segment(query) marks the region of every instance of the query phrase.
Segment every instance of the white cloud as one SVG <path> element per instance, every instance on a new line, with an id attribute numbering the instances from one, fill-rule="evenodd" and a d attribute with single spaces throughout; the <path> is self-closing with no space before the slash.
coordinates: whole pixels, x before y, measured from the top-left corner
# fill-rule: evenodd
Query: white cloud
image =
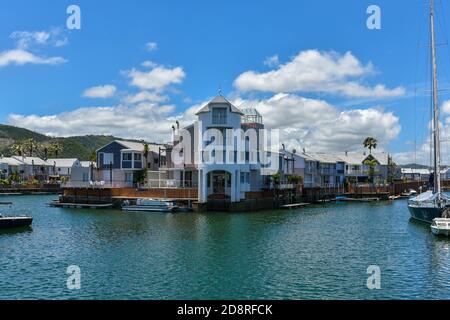
<path id="1" fill-rule="evenodd" d="M 309 151 L 322 151 L 326 152 L 361 149 L 364 138 L 371 135 L 378 139 L 381 149 L 398 136 L 401 129 L 398 118 L 392 112 L 384 112 L 373 108 L 341 111 L 332 105 L 324 101 L 304 98 L 294 94 L 278 94 L 268 99 L 260 100 L 249 100 L 237 99 L 233 101 L 237 106 L 245 107 L 254 106 L 262 115 L 267 128 L 280 129 L 280 139 L 290 148 L 305 148 Z M 151 141 L 170 141 L 171 127 L 177 119 L 184 126 L 191 124 L 195 118 L 195 114 L 207 101 L 192 106 L 181 113 L 176 113 L 174 105 L 161 105 L 147 101 L 147 93 L 138 93 L 137 95 L 128 97 L 128 103 L 136 103 L 131 105 L 124 104 L 110 107 L 100 107 L 80 108 L 73 111 L 44 116 L 12 114 L 8 119 L 10 124 L 20 126 L 55 136 L 63 136 L 93 134 L 111 134 L 124 138 L 145 139 Z"/>
<path id="2" fill-rule="evenodd" d="M 385 112 L 372 108 L 341 111 L 323 100 L 309 99 L 293 94 L 278 94 L 266 100 L 245 100 L 239 99 L 234 102 L 241 106 L 254 106 L 261 114 L 267 128 L 280 129 L 280 138 L 291 148 L 305 148 L 310 151 L 331 152 L 341 152 L 361 149 L 364 138 L 369 136 L 377 137 L 381 148 L 397 137 L 401 129 L 399 118 L 391 112 Z"/>
<path id="3" fill-rule="evenodd" d="M 147 52 L 148 50 L 149 52 L 157 50 L 158 46 L 156 42 L 148 42 L 146 45 Z"/>
<path id="4" fill-rule="evenodd" d="M 142 139 L 146 139 L 152 141 L 166 141 L 169 136 L 170 138 L 171 126 L 167 121 L 167 115 L 173 113 L 175 106 L 167 105 L 159 106 L 154 104 L 146 103 L 130 106 L 121 105 L 109 107 L 88 107 L 76 109 L 72 111 L 46 116 L 12 114 L 8 116 L 8 123 L 27 128 L 53 136 L 70 136 L 77 135 L 98 134 L 113 135 L 125 138 Z"/>
<path id="5" fill-rule="evenodd" d="M 375 97 L 379 98 L 400 96 L 405 93 L 405 89 L 401 87 L 390 89 L 382 84 L 378 84 L 372 87 L 361 84 L 361 78 L 374 73 L 373 67 L 371 63 L 364 65 L 355 57 L 349 51 L 343 55 L 332 52 L 322 52 L 315 50 L 309 50 L 301 52 L 288 63 L 280 65 L 277 69 L 264 73 L 259 73 L 255 71 L 247 71 L 238 76 L 234 83 L 237 88 L 242 91 L 285 92 L 295 93 L 296 92 L 308 92 L 337 94 L 350 97 Z"/>
<path id="6" fill-rule="evenodd" d="M 423 128 L 420 132 L 425 132 L 425 138 L 420 138 L 415 141 L 411 141 L 407 144 L 411 146 L 417 145 L 416 150 L 412 149 L 407 151 L 395 153 L 393 156 L 395 162 L 399 164 L 408 164 L 416 162 L 417 163 L 426 165 L 430 165 L 431 159 L 431 139 L 430 135 L 432 126 L 431 121 L 429 121 L 426 128 Z M 445 100 L 442 104 L 440 108 L 442 115 L 440 123 L 441 158 L 441 163 L 444 165 L 450 165 L 450 100 Z"/>
<path id="7" fill-rule="evenodd" d="M 100 85 L 102 86 L 97 86 L 86 89 L 83 93 L 84 98 L 85 97 L 92 98 L 108 98 L 113 97 L 116 91 L 116 87 L 113 85 Z"/>
<path id="8" fill-rule="evenodd" d="M 128 95 L 124 98 L 124 102 L 128 104 L 133 104 L 146 101 L 147 102 L 156 102 L 158 103 L 167 101 L 169 99 L 168 96 L 164 95 L 160 95 L 160 94 L 148 91 L 142 91 L 132 95 Z"/>
<path id="9" fill-rule="evenodd" d="M 10 38 L 16 41 L 16 46 L 21 49 L 27 49 L 35 45 L 51 45 L 57 47 L 65 46 L 68 42 L 68 38 L 62 28 L 53 28 L 48 31 L 15 31 L 11 33 Z"/>
<path id="10" fill-rule="evenodd" d="M 174 84 L 178 84 L 182 82 L 185 77 L 185 73 L 183 68 L 179 67 L 171 68 L 167 68 L 163 66 L 157 66 L 148 71 L 139 71 L 135 69 L 130 70 L 126 73 L 129 78 L 131 78 L 131 82 L 130 84 L 144 90 L 152 89 L 156 90 L 160 90 L 169 85 Z"/>
<path id="11" fill-rule="evenodd" d="M 268 57 L 264 60 L 263 64 L 270 67 L 278 66 L 279 64 L 279 59 L 278 55 L 274 55 L 270 57 Z"/>
<path id="12" fill-rule="evenodd" d="M 0 53 L 0 67 L 4 67 L 10 65 L 38 64 L 57 65 L 68 61 L 61 57 L 44 57 L 38 56 L 28 51 L 21 49 L 14 49 L 12 50 L 7 50 Z"/>
<path id="13" fill-rule="evenodd" d="M 147 60 L 148 61 L 144 61 L 141 65 L 144 67 L 150 68 L 154 68 L 158 65 L 157 64 L 151 61 Z"/>

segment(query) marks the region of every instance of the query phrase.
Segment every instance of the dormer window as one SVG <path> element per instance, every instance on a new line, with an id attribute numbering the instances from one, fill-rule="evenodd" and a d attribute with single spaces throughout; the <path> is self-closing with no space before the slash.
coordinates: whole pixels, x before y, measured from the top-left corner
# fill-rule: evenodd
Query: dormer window
<path id="1" fill-rule="evenodd" d="M 218 125 L 226 124 L 227 122 L 227 109 L 225 108 L 213 108 L 212 113 L 212 123 Z"/>

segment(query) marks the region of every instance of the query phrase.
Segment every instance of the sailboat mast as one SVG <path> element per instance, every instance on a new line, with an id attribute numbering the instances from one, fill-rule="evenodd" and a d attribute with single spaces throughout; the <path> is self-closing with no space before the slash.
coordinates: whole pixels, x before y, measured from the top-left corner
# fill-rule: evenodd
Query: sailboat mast
<path id="1" fill-rule="evenodd" d="M 438 194 L 439 199 L 441 191 L 440 176 L 440 145 L 439 122 L 438 93 L 437 80 L 437 71 L 436 52 L 435 29 L 435 19 L 434 4 L 434 0 L 430 0 L 430 16 L 431 38 L 432 63 L 433 75 L 433 83 L 432 87 L 433 101 L 433 129 L 434 151 L 434 193 Z"/>

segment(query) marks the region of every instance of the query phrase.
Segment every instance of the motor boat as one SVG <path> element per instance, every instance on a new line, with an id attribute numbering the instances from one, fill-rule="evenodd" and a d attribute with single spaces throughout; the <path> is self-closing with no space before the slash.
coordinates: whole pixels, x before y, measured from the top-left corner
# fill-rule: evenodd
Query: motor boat
<path id="1" fill-rule="evenodd" d="M 125 200 L 122 207 L 123 211 L 146 212 L 172 212 L 177 210 L 178 208 L 173 202 L 165 199 L 137 199 L 135 204 L 131 204 L 129 200 Z"/>
<path id="2" fill-rule="evenodd" d="M 8 217 L 0 215 L 0 229 L 6 229 L 24 227 L 30 226 L 32 223 L 33 218 L 31 217 L 22 216 Z"/>
<path id="3" fill-rule="evenodd" d="M 438 236 L 441 235 L 449 237 L 450 233 L 450 219 L 448 218 L 437 218 L 432 221 L 431 228 L 433 234 Z"/>

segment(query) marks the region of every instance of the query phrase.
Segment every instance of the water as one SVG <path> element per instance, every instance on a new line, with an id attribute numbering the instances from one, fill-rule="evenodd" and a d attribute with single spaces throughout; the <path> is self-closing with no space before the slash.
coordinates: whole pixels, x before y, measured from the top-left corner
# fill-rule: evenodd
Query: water
<path id="1" fill-rule="evenodd" d="M 427 225 L 410 221 L 405 201 L 370 204 L 366 203 L 336 204 L 309 207 L 291 211 L 273 211 L 254 213 L 195 213 L 185 214 L 127 213 L 105 210 L 79 210 L 52 208 L 45 205 L 55 196 L 23 196 L 19 197 L 2 197 L 1 201 L 14 201 L 13 210 L 6 212 L 31 214 L 34 218 L 32 230 L 0 232 L 0 299 L 450 299 L 450 240 L 434 238 Z M 81 269 L 81 290 L 69 290 L 66 285 L 67 277 L 66 270 L 69 265 L 78 265 Z M 378 265 L 381 269 L 381 290 L 369 290 L 366 285 L 368 265 Z"/>

